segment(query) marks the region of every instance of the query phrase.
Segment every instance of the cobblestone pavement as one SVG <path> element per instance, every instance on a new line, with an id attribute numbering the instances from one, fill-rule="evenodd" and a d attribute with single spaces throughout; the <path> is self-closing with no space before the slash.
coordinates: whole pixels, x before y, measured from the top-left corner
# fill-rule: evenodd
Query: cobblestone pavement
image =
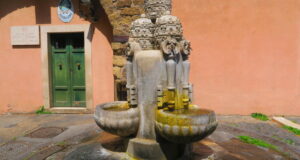
<path id="1" fill-rule="evenodd" d="M 114 136 L 100 130 L 93 120 L 93 116 L 89 114 L 60 114 L 38 115 L 20 114 L 22 115 L 4 115 L 0 116 L 0 160 L 62 160 L 69 152 L 77 149 L 83 146 L 90 151 L 101 143 L 103 147 L 107 148 L 114 151 L 124 151 L 128 141 L 119 137 Z M 254 119 L 249 116 L 218 116 L 219 126 L 215 132 L 204 140 L 193 144 L 192 159 L 204 159 L 208 157 L 211 159 L 230 160 L 263 160 L 300 159 L 300 137 L 290 132 L 285 130 L 279 125 L 272 121 L 261 121 Z M 277 147 L 277 150 L 272 150 L 241 142 L 237 136 L 249 136 L 254 138 L 263 140 Z M 296 122 L 300 122 L 300 117 L 286 117 Z M 78 159 L 88 159 L 90 158 L 80 157 Z"/>

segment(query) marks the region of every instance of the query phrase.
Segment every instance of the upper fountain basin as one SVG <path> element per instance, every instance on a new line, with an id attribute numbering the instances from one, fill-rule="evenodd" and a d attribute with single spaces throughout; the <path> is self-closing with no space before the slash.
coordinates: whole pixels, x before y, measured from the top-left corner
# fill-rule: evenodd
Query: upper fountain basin
<path id="1" fill-rule="evenodd" d="M 127 102 L 119 101 L 115 101 L 117 102 L 106 103 L 98 105 L 97 104 L 95 115 L 94 113 L 94 118 L 98 126 L 105 131 L 116 135 L 124 137 L 136 134 L 138 130 L 139 122 L 140 118 L 139 117 L 139 109 L 137 108 L 131 108 L 129 107 Z"/>
<path id="2" fill-rule="evenodd" d="M 216 129 L 217 125 L 216 117 L 214 111 L 209 110 L 205 109 L 201 109 L 195 105 L 187 109 L 182 109 L 173 111 L 157 110 L 156 117 L 156 131 L 165 139 L 172 142 L 177 143 L 189 143 L 197 141 L 203 139 L 212 133 Z"/>

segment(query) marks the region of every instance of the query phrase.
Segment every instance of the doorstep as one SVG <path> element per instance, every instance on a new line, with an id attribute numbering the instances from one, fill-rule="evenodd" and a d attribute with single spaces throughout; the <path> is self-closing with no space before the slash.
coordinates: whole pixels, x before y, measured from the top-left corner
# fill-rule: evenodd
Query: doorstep
<path id="1" fill-rule="evenodd" d="M 93 111 L 89 109 L 88 109 L 85 107 L 52 107 L 49 109 L 47 109 L 53 113 L 69 114 L 88 114 L 93 113 Z"/>

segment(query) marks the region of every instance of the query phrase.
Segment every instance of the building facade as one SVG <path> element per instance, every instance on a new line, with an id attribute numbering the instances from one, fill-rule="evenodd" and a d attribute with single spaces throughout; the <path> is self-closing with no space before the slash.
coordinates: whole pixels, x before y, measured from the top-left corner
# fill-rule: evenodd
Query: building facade
<path id="1" fill-rule="evenodd" d="M 0 114 L 33 112 L 42 106 L 54 112 L 63 113 L 78 113 L 93 112 L 95 105 L 109 101 L 122 100 L 126 97 L 124 69 L 125 59 L 124 49 L 128 36 L 130 23 L 144 13 L 143 0 L 56 0 L 50 1 L 42 0 L 30 0 L 24 1 L 13 0 L 0 2 Z M 185 37 L 191 41 L 193 50 L 191 56 L 191 80 L 195 87 L 194 102 L 201 106 L 215 110 L 219 114 L 249 114 L 253 112 L 262 112 L 267 114 L 300 115 L 300 42 L 300 1 L 294 0 L 246 0 L 237 2 L 233 0 L 173 0 L 173 14 L 179 17 L 182 21 Z"/>

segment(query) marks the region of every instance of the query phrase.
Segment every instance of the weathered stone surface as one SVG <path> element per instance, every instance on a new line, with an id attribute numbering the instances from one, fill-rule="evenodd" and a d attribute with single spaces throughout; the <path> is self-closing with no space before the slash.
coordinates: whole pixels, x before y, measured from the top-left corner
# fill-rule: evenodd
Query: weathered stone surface
<path id="1" fill-rule="evenodd" d="M 121 49 L 125 48 L 126 45 L 125 44 L 113 42 L 112 45 L 112 49 L 115 50 Z"/>
<path id="2" fill-rule="evenodd" d="M 166 158 L 161 149 L 159 145 L 156 141 L 152 140 L 137 138 L 130 140 L 128 145 L 128 149 L 127 151 L 129 155 L 138 159 L 142 159 L 157 160 L 165 160 Z"/>
<path id="3" fill-rule="evenodd" d="M 116 11 L 108 15 L 109 20 L 110 18 L 111 23 L 115 21 L 117 21 L 121 19 L 120 12 L 119 10 Z"/>
<path id="4" fill-rule="evenodd" d="M 100 0 L 101 5 L 105 8 L 106 7 L 112 4 L 112 0 Z"/>
<path id="5" fill-rule="evenodd" d="M 143 6 L 144 4 L 144 0 L 132 0 L 132 1 L 134 5 L 138 5 Z"/>
<path id="6" fill-rule="evenodd" d="M 117 2 L 117 7 L 120 8 L 126 7 L 130 7 L 132 2 L 130 1 L 132 0 L 120 0 L 118 1 Z"/>
<path id="7" fill-rule="evenodd" d="M 166 13 L 166 11 L 170 11 L 171 13 L 172 7 L 172 0 L 146 0 L 145 3 L 146 15 L 151 19 L 155 19 L 160 17 Z"/>
<path id="8" fill-rule="evenodd" d="M 126 154 L 118 153 L 113 153 L 108 151 L 103 148 L 100 144 L 94 143 L 95 144 L 91 144 L 85 145 L 76 149 L 65 157 L 64 160 L 118 160 L 123 158 L 124 159 L 128 159 Z"/>
<path id="9" fill-rule="evenodd" d="M 116 66 L 123 67 L 126 63 L 126 58 L 123 56 L 113 56 L 113 65 Z"/>
<path id="10" fill-rule="evenodd" d="M 94 115 L 94 118 L 98 126 L 105 131 L 115 135 L 126 137 L 131 135 L 135 135 L 137 133 L 139 125 L 139 108 L 129 108 L 127 102 L 125 101 L 116 101 L 118 102 L 106 103 L 96 106 L 96 111 Z"/>
<path id="11" fill-rule="evenodd" d="M 121 15 L 127 15 L 131 16 L 135 15 L 139 15 L 143 12 L 141 12 L 141 8 L 139 7 L 133 7 L 129 8 L 125 8 L 121 10 Z"/>
<path id="12" fill-rule="evenodd" d="M 128 36 L 129 34 L 129 29 L 117 28 L 115 29 L 113 29 L 113 34 L 115 35 Z"/>
<path id="13" fill-rule="evenodd" d="M 158 133 L 164 138 L 171 142 L 178 143 L 190 143 L 198 141 L 203 139 L 210 134 L 216 129 L 217 125 L 216 117 L 214 112 L 210 110 L 202 109 L 198 107 L 193 107 L 195 108 L 191 108 L 183 114 L 178 112 L 174 113 L 166 112 L 162 110 L 157 111 L 156 125 L 155 125 L 157 133 Z M 172 125 L 168 124 L 172 122 Z M 167 119 L 167 121 L 164 120 Z"/>
<path id="14" fill-rule="evenodd" d="M 113 27 L 113 34 L 116 35 L 128 36 L 129 34 L 129 29 L 131 22 L 137 19 L 137 17 L 138 19 L 140 14 L 144 13 L 144 9 L 143 4 L 144 4 L 144 0 L 101 0 L 100 2 L 104 9 Z"/>
<path id="15" fill-rule="evenodd" d="M 112 48 L 114 52 L 114 55 L 124 55 L 124 50 L 126 47 L 126 45 L 122 43 L 119 43 L 115 42 L 113 43 L 112 44 Z"/>
<path id="16" fill-rule="evenodd" d="M 118 79 L 122 79 L 123 75 L 122 77 L 123 74 L 122 73 L 122 68 L 120 67 L 113 67 L 113 73 L 115 78 Z"/>

